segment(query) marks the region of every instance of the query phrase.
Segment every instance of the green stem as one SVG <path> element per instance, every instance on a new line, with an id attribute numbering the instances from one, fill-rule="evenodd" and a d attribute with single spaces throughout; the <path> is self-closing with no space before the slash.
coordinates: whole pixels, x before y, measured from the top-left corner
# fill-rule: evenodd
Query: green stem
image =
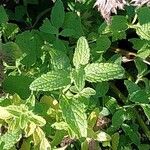
<path id="1" fill-rule="evenodd" d="M 137 109 L 135 108 L 134 107 L 134 112 L 135 112 L 138 123 L 147 137 L 150 141 L 150 132 L 149 128 L 148 128 L 139 114 Z M 115 85 L 111 83 L 110 86 L 112 90 L 113 90 L 115 94 L 117 94 L 120 99 L 121 99 L 123 103 L 127 102 L 127 99 L 120 91 Z"/>

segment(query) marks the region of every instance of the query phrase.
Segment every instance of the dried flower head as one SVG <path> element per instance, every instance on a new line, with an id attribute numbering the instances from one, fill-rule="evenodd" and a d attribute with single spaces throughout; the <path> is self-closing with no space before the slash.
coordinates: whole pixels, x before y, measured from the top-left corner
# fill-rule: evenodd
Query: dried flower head
<path id="1" fill-rule="evenodd" d="M 119 9 L 123 9 L 125 4 L 126 4 L 126 1 L 124 0 L 97 0 L 94 5 L 95 8 L 95 5 L 98 9 L 98 11 L 100 11 L 103 18 L 107 21 L 109 21 L 111 17 L 111 13 L 115 13 L 116 15 L 117 11 L 117 7 Z"/>
<path id="2" fill-rule="evenodd" d="M 140 7 L 146 4 L 148 5 L 146 6 L 150 6 L 150 0 L 132 0 L 131 3 L 133 6 L 137 6 Z"/>

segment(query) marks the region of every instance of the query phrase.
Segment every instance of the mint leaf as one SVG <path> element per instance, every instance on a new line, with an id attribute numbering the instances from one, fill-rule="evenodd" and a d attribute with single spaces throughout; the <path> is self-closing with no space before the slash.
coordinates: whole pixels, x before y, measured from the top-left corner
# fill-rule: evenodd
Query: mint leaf
<path id="1" fill-rule="evenodd" d="M 52 25 L 56 27 L 56 28 L 60 28 L 63 24 L 65 15 L 63 4 L 61 0 L 57 0 L 55 3 L 53 9 L 52 7 L 51 18 Z"/>
<path id="2" fill-rule="evenodd" d="M 0 25 L 3 24 L 5 24 L 8 20 L 7 14 L 3 6 L 0 6 Z"/>
<path id="3" fill-rule="evenodd" d="M 63 88 L 64 87 L 71 83 L 70 74 L 68 71 L 60 70 L 56 70 L 58 71 L 54 71 L 48 72 L 49 73 L 43 75 L 32 82 L 30 86 L 30 89 L 34 91 L 51 91 Z"/>
<path id="4" fill-rule="evenodd" d="M 67 14 L 66 12 L 65 19 L 63 26 L 63 29 L 72 29 L 74 32 L 73 38 L 74 36 L 74 38 L 78 38 L 84 35 L 84 33 L 82 27 L 81 18 L 76 14 L 78 13 L 72 12 L 68 12 Z"/>
<path id="5" fill-rule="evenodd" d="M 150 120 L 150 104 L 143 104 L 141 105 L 143 109 L 146 116 L 147 116 L 148 120 Z"/>
<path id="6" fill-rule="evenodd" d="M 146 23 L 142 25 L 138 25 L 136 28 L 136 32 L 140 37 L 141 39 L 150 40 L 150 22 L 148 23 Z"/>
<path id="7" fill-rule="evenodd" d="M 126 113 L 123 109 L 119 109 L 121 110 L 116 111 L 113 116 L 112 119 L 112 124 L 115 128 L 119 128 L 123 123 L 126 119 Z"/>
<path id="8" fill-rule="evenodd" d="M 40 58 L 42 53 L 41 49 L 43 42 L 42 44 L 42 40 L 38 34 L 38 32 L 34 31 L 28 32 L 30 31 L 26 31 L 22 33 L 17 35 L 16 38 L 16 42 L 23 53 L 26 55 L 21 62 L 25 65 L 30 66 L 34 64 L 35 62 L 36 64 L 37 58 Z"/>
<path id="9" fill-rule="evenodd" d="M 51 48 L 49 52 L 51 57 L 51 61 L 52 67 L 53 70 L 66 69 L 70 68 L 70 61 L 68 57 L 64 52 L 57 50 L 56 50 L 52 48 Z"/>
<path id="10" fill-rule="evenodd" d="M 123 68 L 119 65 L 118 64 L 106 63 L 94 63 L 87 65 L 85 68 L 85 70 L 86 80 L 90 82 L 97 82 L 108 81 L 114 79 L 121 79 L 123 76 L 124 72 Z"/>
<path id="11" fill-rule="evenodd" d="M 46 18 L 43 22 L 42 26 L 40 28 L 41 31 L 47 33 L 54 34 L 58 34 L 58 29 L 56 27 L 52 26 L 52 25 L 48 18 Z"/>
<path id="12" fill-rule="evenodd" d="M 85 72 L 83 68 L 84 67 L 79 67 L 81 68 L 74 69 L 72 72 L 72 80 L 73 80 L 75 85 L 78 90 L 79 91 L 80 91 L 84 88 L 85 84 Z"/>
<path id="13" fill-rule="evenodd" d="M 140 143 L 140 138 L 137 132 L 134 131 L 129 125 L 125 124 L 123 124 L 122 127 L 123 131 L 127 134 L 125 135 L 128 135 L 131 140 L 134 144 L 138 146 Z"/>
<path id="14" fill-rule="evenodd" d="M 86 116 L 84 103 L 83 103 L 77 99 L 72 99 L 62 98 L 60 102 L 60 106 L 62 111 L 63 117 L 73 133 L 78 137 L 87 137 L 87 116 Z"/>
<path id="15" fill-rule="evenodd" d="M 150 18 L 148 14 L 150 14 L 150 9 L 147 7 L 142 7 L 137 10 L 137 11 L 139 23 L 142 25 L 143 24 L 150 22 Z"/>
<path id="16" fill-rule="evenodd" d="M 18 75 L 14 76 L 10 76 L 6 77 L 2 85 L 4 89 L 4 91 L 8 92 L 12 94 L 16 94 L 15 93 L 19 94 L 20 97 L 24 99 L 28 98 L 30 94 L 29 86 L 33 80 L 33 79 L 27 76 L 22 76 L 24 75 L 19 76 Z"/>
<path id="17" fill-rule="evenodd" d="M 3 150 L 4 149 L 9 150 L 13 147 L 14 147 L 15 144 L 19 141 L 21 137 L 21 133 L 19 132 L 16 133 L 12 132 L 14 133 L 8 132 L 6 133 L 2 136 L 0 138 L 0 143 L 3 142 L 4 142 Z"/>
<path id="18" fill-rule="evenodd" d="M 148 100 L 149 97 L 145 90 L 139 90 L 134 92 L 130 95 L 129 99 L 130 101 L 138 103 L 149 103 L 149 98 Z"/>
<path id="19" fill-rule="evenodd" d="M 110 27 L 113 32 L 123 31 L 127 29 L 128 28 L 127 21 L 126 17 L 125 16 L 121 16 L 117 15 L 119 16 L 114 16 L 112 17 L 112 21 Z"/>
<path id="20" fill-rule="evenodd" d="M 74 30 L 72 29 L 71 29 L 67 28 L 69 29 L 65 29 L 60 32 L 60 35 L 66 37 L 70 37 L 76 34 Z"/>
<path id="21" fill-rule="evenodd" d="M 107 36 L 103 35 L 104 36 L 101 36 L 97 39 L 96 44 L 96 49 L 98 53 L 103 53 L 104 52 L 110 47 L 111 43 L 111 42 Z"/>
<path id="22" fill-rule="evenodd" d="M 129 80 L 125 80 L 124 82 L 127 88 L 129 95 L 133 94 L 131 93 L 138 91 L 136 90 L 141 90 L 141 89 L 138 85 L 133 82 Z"/>
<path id="23" fill-rule="evenodd" d="M 77 43 L 77 47 L 76 47 L 73 59 L 73 63 L 76 68 L 77 68 L 81 65 L 85 65 L 89 62 L 90 54 L 90 50 L 87 40 L 86 41 L 85 37 L 80 37 Z"/>

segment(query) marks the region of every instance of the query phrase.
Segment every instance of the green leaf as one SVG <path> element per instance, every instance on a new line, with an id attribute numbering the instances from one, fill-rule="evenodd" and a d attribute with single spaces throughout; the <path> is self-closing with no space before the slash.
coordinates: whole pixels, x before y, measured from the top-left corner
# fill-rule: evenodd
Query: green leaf
<path id="1" fill-rule="evenodd" d="M 41 31 L 47 33 L 54 34 L 58 34 L 58 29 L 56 27 L 52 26 L 52 25 L 48 18 L 46 18 L 43 22 L 42 26 L 40 28 Z"/>
<path id="2" fill-rule="evenodd" d="M 141 105 L 143 109 L 146 116 L 147 116 L 148 120 L 150 120 L 150 105 L 148 104 L 143 104 Z"/>
<path id="3" fill-rule="evenodd" d="M 84 65 L 88 64 L 90 57 L 90 50 L 87 40 L 86 41 L 85 37 L 80 37 L 77 43 L 77 46 L 74 53 L 73 62 L 74 65 L 77 69 L 80 65 Z"/>
<path id="4" fill-rule="evenodd" d="M 68 12 L 67 14 L 66 12 L 65 19 L 63 26 L 64 29 L 72 29 L 73 30 L 75 34 L 73 36 L 74 38 L 78 38 L 84 35 L 84 33 L 82 27 L 81 18 L 76 14 L 78 13 L 72 12 Z"/>
<path id="5" fill-rule="evenodd" d="M 4 146 L 3 149 L 9 150 L 19 141 L 21 137 L 21 133 L 20 132 L 14 133 L 16 132 L 11 133 L 10 131 L 10 133 L 8 132 L 6 133 L 2 136 L 0 138 L 0 142 L 4 142 Z"/>
<path id="6" fill-rule="evenodd" d="M 53 9 L 52 7 L 51 18 L 52 25 L 56 27 L 56 28 L 60 28 L 63 24 L 65 15 L 63 4 L 61 0 L 57 0 L 55 3 Z"/>
<path id="7" fill-rule="evenodd" d="M 134 144 L 138 146 L 140 143 L 140 138 L 137 132 L 134 131 L 129 125 L 125 124 L 124 125 L 123 123 L 122 128 L 126 135 L 128 135 L 131 140 Z"/>
<path id="8" fill-rule="evenodd" d="M 51 150 L 51 148 L 50 144 L 46 138 L 43 138 L 40 144 L 39 150 Z"/>
<path id="9" fill-rule="evenodd" d="M 112 135 L 112 150 L 118 150 L 119 140 L 120 136 L 119 138 L 119 133 L 116 133 Z"/>
<path id="10" fill-rule="evenodd" d="M 2 85 L 5 92 L 8 92 L 12 94 L 18 93 L 16 94 L 20 95 L 21 98 L 25 99 L 29 97 L 30 93 L 29 86 L 33 80 L 33 79 L 27 76 L 22 76 L 24 75 L 19 76 L 15 75 L 17 76 L 10 76 L 6 77 Z"/>
<path id="11" fill-rule="evenodd" d="M 141 89 L 138 85 L 133 82 L 129 80 L 125 80 L 124 82 L 127 88 L 129 95 L 130 95 L 134 92 L 139 91 L 137 90 L 141 90 Z"/>
<path id="12" fill-rule="evenodd" d="M 13 60 L 15 58 L 16 59 L 20 58 L 22 56 L 22 52 L 17 44 L 13 42 L 8 42 L 2 45 L 2 53 L 4 53 L 4 55 L 12 58 Z M 7 64 L 9 64 L 8 60 L 5 60 Z M 11 63 L 10 65 L 12 65 Z"/>
<path id="13" fill-rule="evenodd" d="M 52 48 L 49 52 L 51 57 L 51 61 L 52 67 L 53 70 L 66 69 L 70 68 L 70 61 L 67 55 L 62 51 L 57 50 L 53 49 Z"/>
<path id="14" fill-rule="evenodd" d="M 141 59 L 135 59 L 135 64 L 138 71 L 138 77 L 140 78 L 144 76 L 147 72 L 148 67 L 147 66 Z"/>
<path id="15" fill-rule="evenodd" d="M 141 47 L 142 48 L 138 50 L 137 56 L 143 59 L 146 59 L 150 54 L 150 45 L 147 43 L 146 43 Z"/>
<path id="16" fill-rule="evenodd" d="M 74 30 L 72 29 L 65 29 L 61 31 L 60 34 L 62 36 L 66 37 L 70 37 L 76 34 Z"/>
<path id="17" fill-rule="evenodd" d="M 0 25 L 3 24 L 5 24 L 8 20 L 7 14 L 3 6 L 0 6 Z"/>
<path id="18" fill-rule="evenodd" d="M 63 117 L 73 133 L 78 137 L 87 137 L 87 116 L 86 116 L 84 103 L 81 103 L 83 102 L 76 100 L 78 99 L 70 99 L 62 98 L 60 102 L 60 106 L 62 111 Z"/>
<path id="19" fill-rule="evenodd" d="M 98 97 L 102 97 L 105 96 L 106 92 L 107 93 L 109 89 L 109 83 L 107 82 L 99 82 L 101 83 L 97 83 L 96 86 L 96 94 Z"/>
<path id="20" fill-rule="evenodd" d="M 130 95 L 129 99 L 130 101 L 138 103 L 149 103 L 149 98 L 148 100 L 149 97 L 145 90 L 139 90 L 134 92 Z"/>
<path id="21" fill-rule="evenodd" d="M 75 85 L 78 90 L 79 91 L 80 91 L 84 88 L 85 84 L 85 72 L 83 68 L 84 67 L 79 67 L 81 68 L 74 69 L 72 72 L 72 79 Z"/>
<path id="22" fill-rule="evenodd" d="M 123 109 L 119 109 L 121 110 L 116 111 L 113 116 L 112 119 L 112 124 L 115 128 L 119 128 L 123 123 L 126 119 L 126 113 Z"/>
<path id="23" fill-rule="evenodd" d="M 110 97 L 106 97 L 105 96 L 104 101 L 106 101 L 105 105 L 109 111 L 113 114 L 114 114 L 119 107 L 118 103 L 117 105 L 117 100 L 115 98 L 108 96 Z"/>
<path id="24" fill-rule="evenodd" d="M 104 36 L 100 36 L 97 40 L 96 43 L 96 47 L 97 53 L 101 53 L 106 52 L 106 50 L 110 47 L 111 43 L 111 42 L 107 36 L 103 35 Z"/>
<path id="25" fill-rule="evenodd" d="M 1 107 L 0 105 L 0 113 L 1 111 L 0 115 L 0 119 L 5 120 L 11 118 L 11 114 L 4 108 L 6 107 Z"/>
<path id="26" fill-rule="evenodd" d="M 51 91 L 63 88 L 64 87 L 71 83 L 70 74 L 68 71 L 60 70 L 56 70 L 58 71 L 53 71 L 49 72 L 46 74 L 45 74 L 38 78 L 34 81 L 31 83 L 30 88 L 31 90 L 36 91 Z"/>
<path id="27" fill-rule="evenodd" d="M 91 96 L 96 94 L 96 92 L 93 88 L 87 87 L 83 89 L 79 94 L 81 96 L 88 98 Z"/>
<path id="28" fill-rule="evenodd" d="M 97 82 L 108 81 L 114 79 L 120 79 L 122 78 L 124 74 L 124 70 L 123 69 L 120 65 L 116 64 L 108 63 L 94 63 L 87 65 L 85 68 L 85 70 L 86 80 L 90 82 Z"/>
<path id="29" fill-rule="evenodd" d="M 117 15 L 112 17 L 112 21 L 110 27 L 113 32 L 116 32 L 117 30 L 117 32 L 126 30 L 128 27 L 127 22 L 127 18 L 125 16 L 121 16 Z"/>
<path id="30" fill-rule="evenodd" d="M 137 11 L 139 23 L 142 25 L 143 24 L 150 22 L 150 18 L 148 14 L 150 14 L 150 8 L 148 7 L 142 7 L 137 10 Z"/>
<path id="31" fill-rule="evenodd" d="M 17 35 L 16 38 L 16 42 L 22 51 L 25 55 L 25 56 L 21 62 L 25 65 L 30 66 L 34 64 L 35 62 L 36 64 L 37 58 L 40 58 L 42 54 L 41 48 L 43 43 L 42 44 L 42 40 L 38 34 L 38 32 L 34 31 L 28 32 L 30 31 L 24 31 L 26 32 L 22 32 L 22 33 Z"/>
<path id="32" fill-rule="evenodd" d="M 136 28 L 136 32 L 140 37 L 141 39 L 150 40 L 150 22 L 148 23 L 146 23 L 142 25 L 138 25 L 138 26 L 134 28 Z"/>

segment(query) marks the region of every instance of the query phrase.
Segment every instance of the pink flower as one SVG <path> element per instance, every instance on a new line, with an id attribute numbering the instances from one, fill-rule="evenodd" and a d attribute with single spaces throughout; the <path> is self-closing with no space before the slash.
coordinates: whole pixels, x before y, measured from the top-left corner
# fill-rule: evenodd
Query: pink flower
<path id="1" fill-rule="evenodd" d="M 125 4 L 126 4 L 126 1 L 124 0 L 97 0 L 94 5 L 95 8 L 95 5 L 98 9 L 98 11 L 100 11 L 103 18 L 107 21 L 109 21 L 111 17 L 111 13 L 113 13 L 117 14 L 117 8 L 119 9 L 123 9 Z"/>
<path id="2" fill-rule="evenodd" d="M 133 6 L 137 6 L 140 7 L 144 5 L 144 4 L 148 4 L 146 5 L 150 6 L 150 0 L 132 0 L 131 2 Z"/>

